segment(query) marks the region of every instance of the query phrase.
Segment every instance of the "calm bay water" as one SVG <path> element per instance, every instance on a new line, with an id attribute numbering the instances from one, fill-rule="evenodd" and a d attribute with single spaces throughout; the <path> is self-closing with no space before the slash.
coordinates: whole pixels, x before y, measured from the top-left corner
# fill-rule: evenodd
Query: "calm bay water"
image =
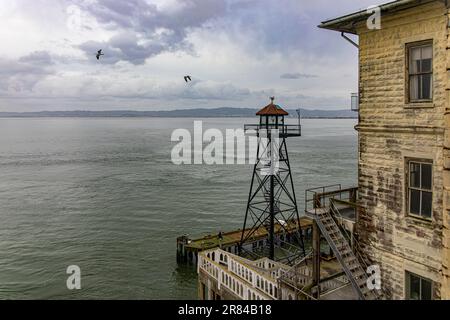
<path id="1" fill-rule="evenodd" d="M 176 236 L 186 233 L 194 236 L 242 227 L 251 175 L 251 165 L 189 165 L 177 166 L 171 163 L 170 153 L 174 143 L 170 142 L 171 132 L 177 128 L 193 129 L 193 119 L 122 118 L 118 119 L 79 119 L 41 118 L 37 119 L 0 119 L 0 299 L 196 299 L 196 273 L 192 268 L 176 266 Z M 303 137 L 288 139 L 288 146 L 299 208 L 303 208 L 304 192 L 306 188 L 338 183 L 348 186 L 356 185 L 357 169 L 357 136 L 354 130 L 355 120 L 303 120 Z M 256 119 L 204 119 L 203 128 L 242 128 L 244 123 L 254 123 Z M 82 291 L 69 291 L 66 287 L 66 268 L 70 265 L 79 265 L 82 273 Z"/>

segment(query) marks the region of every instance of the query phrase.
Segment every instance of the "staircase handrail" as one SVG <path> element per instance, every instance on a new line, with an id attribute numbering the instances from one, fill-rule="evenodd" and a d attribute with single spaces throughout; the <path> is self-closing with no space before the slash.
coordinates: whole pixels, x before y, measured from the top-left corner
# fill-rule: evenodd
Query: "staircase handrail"
<path id="1" fill-rule="evenodd" d="M 369 266 L 368 261 L 369 261 L 367 257 L 366 257 L 362 254 L 363 250 L 360 244 L 359 245 L 359 240 L 355 237 L 353 233 L 349 232 L 345 227 L 342 222 L 345 217 L 343 217 L 335 205 L 336 199 L 330 199 L 330 208 L 334 216 L 336 216 L 340 218 L 341 222 L 338 221 L 340 220 L 335 219 L 336 222 L 345 233 L 350 240 L 351 238 L 351 243 L 352 243 L 354 247 L 352 249 L 358 259 L 363 266 L 365 270 L 366 271 L 367 271 Z M 381 288 L 382 294 L 386 296 L 387 293 L 385 289 Z M 376 291 L 377 296 L 379 293 L 378 294 L 377 290 Z"/>

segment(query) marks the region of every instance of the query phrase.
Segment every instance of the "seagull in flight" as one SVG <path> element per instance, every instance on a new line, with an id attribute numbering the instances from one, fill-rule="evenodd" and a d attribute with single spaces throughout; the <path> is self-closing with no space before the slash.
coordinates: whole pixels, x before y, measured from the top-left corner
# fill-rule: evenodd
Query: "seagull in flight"
<path id="1" fill-rule="evenodd" d="M 188 83 L 188 82 L 193 80 L 191 80 L 191 76 L 188 75 L 184 77 L 185 82 Z"/>
<path id="2" fill-rule="evenodd" d="M 102 53 L 102 49 L 101 49 L 99 50 L 98 51 L 96 55 L 97 60 L 99 60 L 101 56 L 105 55 Z"/>

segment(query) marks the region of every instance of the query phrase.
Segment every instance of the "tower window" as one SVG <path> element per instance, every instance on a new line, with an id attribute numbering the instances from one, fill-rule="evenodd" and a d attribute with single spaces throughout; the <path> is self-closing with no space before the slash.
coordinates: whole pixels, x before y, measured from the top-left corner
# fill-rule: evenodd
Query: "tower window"
<path id="1" fill-rule="evenodd" d="M 431 219 L 432 215 L 432 165 L 431 163 L 416 161 L 408 161 L 408 209 L 410 215 L 413 215 L 428 219 Z"/>
<path id="2" fill-rule="evenodd" d="M 277 123 L 277 116 L 269 116 L 269 124 L 274 125 Z"/>
<path id="3" fill-rule="evenodd" d="M 408 55 L 408 76 L 409 98 L 409 102 L 424 102 L 431 101 L 433 97 L 433 51 L 432 42 L 427 41 L 417 44 L 408 45 L 407 49 Z"/>

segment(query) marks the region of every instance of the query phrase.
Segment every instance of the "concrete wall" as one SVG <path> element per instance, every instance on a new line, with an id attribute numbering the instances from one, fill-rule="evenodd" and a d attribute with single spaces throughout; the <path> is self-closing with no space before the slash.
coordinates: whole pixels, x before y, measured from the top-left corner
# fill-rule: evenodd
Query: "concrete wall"
<path id="1" fill-rule="evenodd" d="M 363 245 L 372 260 L 381 265 L 383 286 L 391 292 L 393 299 L 405 299 L 405 270 L 434 281 L 434 299 L 449 298 L 449 246 L 450 173 L 450 152 L 445 146 L 450 146 L 450 113 L 448 115 L 450 80 L 446 67 L 450 67 L 448 45 L 448 21 L 447 10 L 441 1 L 434 2 L 381 18 L 381 30 L 369 30 L 363 26 L 358 28 L 360 43 L 360 119 L 358 127 L 359 135 L 359 201 L 364 208 L 359 215 L 358 232 Z M 433 103 L 421 104 L 408 104 L 406 85 L 407 57 L 406 43 L 433 39 Z M 408 215 L 406 195 L 406 162 L 408 158 L 428 159 L 433 162 L 433 207 L 432 220 L 428 222 Z"/>

